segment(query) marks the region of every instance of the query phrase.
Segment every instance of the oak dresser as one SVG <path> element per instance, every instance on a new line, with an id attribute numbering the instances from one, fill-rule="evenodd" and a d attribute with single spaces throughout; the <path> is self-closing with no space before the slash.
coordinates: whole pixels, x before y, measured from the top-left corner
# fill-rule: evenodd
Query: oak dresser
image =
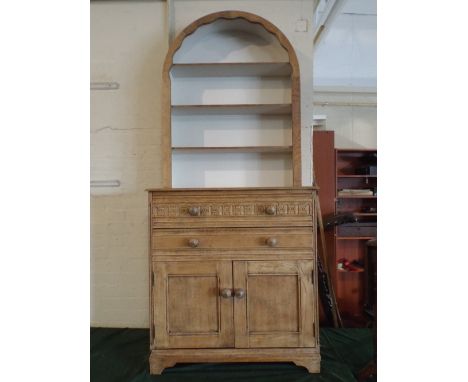
<path id="1" fill-rule="evenodd" d="M 317 286 L 315 268 L 316 256 L 314 188 L 269 188 L 255 189 L 244 188 L 240 189 L 149 189 L 150 243 L 150 296 L 151 344 L 150 367 L 152 374 L 160 374 L 164 368 L 172 366 L 178 362 L 256 362 L 291 361 L 306 368 L 311 372 L 320 372 L 320 358 L 318 336 Z"/>
<path id="2" fill-rule="evenodd" d="M 150 348 L 150 372 L 159 375 L 164 368 L 185 362 L 293 362 L 313 372 L 320 372 L 320 357 L 317 303 L 315 187 L 303 187 L 301 146 L 300 83 L 299 62 L 292 45 L 284 33 L 269 21 L 257 15 L 243 11 L 227 10 L 209 14 L 189 23 L 170 43 L 162 72 L 161 147 L 163 189 L 149 189 Z"/>

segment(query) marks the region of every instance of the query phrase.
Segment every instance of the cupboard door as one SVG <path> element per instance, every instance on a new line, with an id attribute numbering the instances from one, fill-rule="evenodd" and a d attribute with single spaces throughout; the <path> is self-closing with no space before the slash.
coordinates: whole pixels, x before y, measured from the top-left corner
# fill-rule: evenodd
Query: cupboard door
<path id="1" fill-rule="evenodd" d="M 234 286 L 236 293 L 234 298 L 235 342 L 235 348 L 297 347 L 316 347 L 315 328 L 315 295 L 313 285 L 313 260 L 299 260 L 297 261 L 234 261 Z"/>
<path id="2" fill-rule="evenodd" d="M 207 262 L 153 262 L 154 282 L 153 291 L 155 338 L 155 348 L 205 348 L 232 347 L 234 343 L 232 297 L 220 297 L 223 289 L 232 290 L 232 261 L 211 261 Z"/>

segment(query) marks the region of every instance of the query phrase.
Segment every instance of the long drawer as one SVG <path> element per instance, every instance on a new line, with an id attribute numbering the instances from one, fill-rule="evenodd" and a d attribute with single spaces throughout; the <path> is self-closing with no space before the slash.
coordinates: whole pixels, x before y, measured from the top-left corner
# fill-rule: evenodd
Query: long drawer
<path id="1" fill-rule="evenodd" d="M 194 253 L 198 251 L 244 251 L 249 250 L 257 252 L 267 251 L 272 252 L 288 249 L 312 250 L 314 243 L 314 237 L 310 228 L 286 228 L 282 229 L 274 228 L 256 228 L 255 230 L 239 228 L 227 230 L 225 229 L 170 230 L 162 229 L 153 231 L 152 236 L 152 250 L 160 252 L 173 251 L 186 251 Z"/>
<path id="2" fill-rule="evenodd" d="M 177 228 L 182 227 L 186 228 L 209 227 L 266 227 L 311 226 L 314 218 L 314 208 L 311 190 L 297 189 L 293 189 L 283 192 L 279 191 L 259 190 L 241 192 L 237 190 L 223 190 L 223 192 L 209 191 L 188 192 L 182 193 L 176 191 L 152 192 L 150 197 L 151 209 L 151 222 L 153 228 Z"/>

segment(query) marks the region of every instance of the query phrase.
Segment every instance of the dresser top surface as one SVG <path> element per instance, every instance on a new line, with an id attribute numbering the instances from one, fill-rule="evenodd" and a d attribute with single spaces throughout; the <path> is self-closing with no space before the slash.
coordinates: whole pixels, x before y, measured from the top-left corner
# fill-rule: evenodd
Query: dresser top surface
<path id="1" fill-rule="evenodd" d="M 252 192 L 256 192 L 260 193 L 265 192 L 269 193 L 280 192 L 286 192 L 284 191 L 295 193 L 308 192 L 318 190 L 318 187 L 310 186 L 308 187 L 250 187 L 228 188 L 156 188 L 146 189 L 147 192 L 158 193 L 160 192 L 165 193 L 177 193 L 192 192 L 223 193 L 227 193 Z"/>

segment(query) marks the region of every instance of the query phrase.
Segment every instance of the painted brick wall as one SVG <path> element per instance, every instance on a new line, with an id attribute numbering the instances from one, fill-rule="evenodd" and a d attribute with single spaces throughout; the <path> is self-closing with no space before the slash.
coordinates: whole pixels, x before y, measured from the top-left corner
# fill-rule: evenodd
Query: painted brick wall
<path id="1" fill-rule="evenodd" d="M 91 180 L 119 180 L 122 186 L 114 188 L 91 188 L 91 325 L 114 327 L 148 327 L 147 254 L 147 196 L 144 190 L 149 187 L 160 187 L 162 167 L 160 153 L 161 132 L 160 115 L 160 93 L 162 65 L 167 48 L 166 15 L 166 3 L 162 1 L 145 2 L 91 2 L 91 82 L 115 81 L 120 84 L 119 90 L 91 90 Z"/>

